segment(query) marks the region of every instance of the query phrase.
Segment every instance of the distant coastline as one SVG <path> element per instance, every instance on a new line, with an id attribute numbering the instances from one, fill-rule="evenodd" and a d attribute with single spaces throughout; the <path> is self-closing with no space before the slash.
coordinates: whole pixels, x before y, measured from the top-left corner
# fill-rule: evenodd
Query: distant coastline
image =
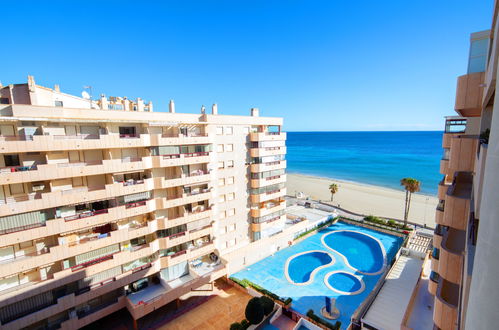
<path id="1" fill-rule="evenodd" d="M 369 185 L 402 191 L 399 184 L 401 179 L 405 177 L 412 177 L 418 179 L 421 183 L 421 193 L 430 196 L 436 196 L 440 179 L 439 168 L 442 151 L 441 147 L 442 131 L 374 131 L 364 132 L 360 131 L 346 132 L 288 132 L 287 139 L 287 171 L 291 173 L 314 176 L 334 180 Z"/>

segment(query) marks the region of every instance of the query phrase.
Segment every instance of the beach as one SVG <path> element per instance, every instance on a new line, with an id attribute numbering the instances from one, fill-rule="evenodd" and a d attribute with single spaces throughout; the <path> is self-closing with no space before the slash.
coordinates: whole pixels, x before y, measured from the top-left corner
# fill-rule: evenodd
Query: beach
<path id="1" fill-rule="evenodd" d="M 339 187 L 338 191 L 334 196 L 334 200 L 332 204 L 353 212 L 369 215 L 373 215 L 399 219 L 403 219 L 405 196 L 405 191 L 376 186 L 319 177 L 297 174 L 287 174 L 287 194 L 293 196 L 298 192 L 302 192 L 313 200 L 331 201 L 331 195 L 328 188 L 331 183 L 336 183 Z M 435 209 L 439 201 L 436 196 L 425 195 L 416 193 L 412 195 L 409 217 L 409 221 L 424 225 L 431 227 L 435 227 Z"/>

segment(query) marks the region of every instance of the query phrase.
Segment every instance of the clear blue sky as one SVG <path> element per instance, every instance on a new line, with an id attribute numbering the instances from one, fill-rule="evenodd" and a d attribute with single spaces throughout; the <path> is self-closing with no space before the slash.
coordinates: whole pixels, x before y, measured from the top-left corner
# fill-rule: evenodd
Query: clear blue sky
<path id="1" fill-rule="evenodd" d="M 83 85 L 93 85 L 94 95 L 140 97 L 154 102 L 156 111 L 166 111 L 169 99 L 174 99 L 179 112 L 198 112 L 203 103 L 208 108 L 216 101 L 222 114 L 249 114 L 249 108 L 258 107 L 264 116 L 284 116 L 287 131 L 330 130 L 443 130 L 442 116 L 453 114 L 456 77 L 466 72 L 470 33 L 490 28 L 493 0 L 407 0 L 373 1 L 334 0 L 316 1 L 307 0 L 195 1 L 161 1 L 51 1 L 9 1 L 2 4 L 2 41 L 0 79 L 3 84 L 25 82 L 28 74 L 34 75 L 38 84 L 51 86 L 58 83 L 63 91 L 80 95 Z"/>

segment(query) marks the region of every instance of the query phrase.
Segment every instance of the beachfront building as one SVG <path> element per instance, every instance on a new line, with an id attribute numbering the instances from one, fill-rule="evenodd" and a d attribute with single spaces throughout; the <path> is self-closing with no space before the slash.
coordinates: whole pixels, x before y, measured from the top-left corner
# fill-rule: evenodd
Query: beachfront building
<path id="1" fill-rule="evenodd" d="M 241 261 L 253 254 L 251 244 L 260 244 L 281 231 L 285 220 L 285 133 L 281 132 L 282 118 L 259 117 L 258 109 L 252 109 L 250 116 L 220 116 L 214 104 L 209 115 L 203 106 L 198 114 L 176 114 L 174 102 L 170 101 L 169 112 L 153 112 L 153 105 L 140 99 L 101 96 L 94 101 L 87 93 L 82 98 L 62 93 L 57 85 L 53 89 L 36 85 L 32 76 L 26 84 L 0 86 L 0 323 L 2 329 L 49 328 L 77 329 L 125 307 L 135 321 L 189 292 L 226 275 L 228 271 L 227 255 Z"/>
<path id="2" fill-rule="evenodd" d="M 440 169 L 443 178 L 438 187 L 438 197 L 440 201 L 436 211 L 436 227 L 434 237 L 429 292 L 435 296 L 433 321 L 436 328 L 444 330 L 465 329 L 495 329 L 499 323 L 497 300 L 499 293 L 497 278 L 499 271 L 499 253 L 496 245 L 499 240 L 499 230 L 497 218 L 499 214 L 499 194 L 497 190 L 499 182 L 499 115 L 496 109 L 499 102 L 495 102 L 498 53 L 497 48 L 497 40 L 499 36 L 498 7 L 496 2 L 494 12 L 492 30 L 472 33 L 467 74 L 458 77 L 455 107 L 458 116 L 445 118 L 445 131 L 442 144 L 444 151 Z"/>

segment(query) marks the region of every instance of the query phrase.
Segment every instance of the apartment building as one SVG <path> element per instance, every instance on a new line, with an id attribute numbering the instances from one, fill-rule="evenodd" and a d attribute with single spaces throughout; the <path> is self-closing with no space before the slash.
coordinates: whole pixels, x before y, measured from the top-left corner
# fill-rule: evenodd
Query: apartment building
<path id="1" fill-rule="evenodd" d="M 153 103 L 118 97 L 82 98 L 62 93 L 57 85 L 52 89 L 37 85 L 31 76 L 26 84 L 0 86 L 0 323 L 2 329 L 79 328 L 123 308 L 127 308 L 135 321 L 185 294 L 226 275 L 228 267 L 227 255 L 244 257 L 252 251 L 248 247 L 280 232 L 285 222 L 285 133 L 281 132 L 282 118 L 259 117 L 258 109 L 251 109 L 251 116 L 219 116 L 216 104 L 207 114 L 204 106 L 198 114 L 177 114 L 172 100 L 168 112 L 153 112 Z"/>
<path id="2" fill-rule="evenodd" d="M 429 292 L 435 296 L 433 321 L 436 329 L 448 330 L 463 329 L 495 329 L 499 323 L 499 310 L 497 306 L 497 299 L 499 292 L 497 277 L 499 273 L 499 253 L 497 247 L 499 240 L 499 195 L 497 188 L 499 181 L 499 117 L 496 99 L 497 60 L 498 56 L 497 40 L 499 36 L 498 9 L 496 1 L 494 12 L 492 29 L 471 34 L 467 74 L 458 77 L 455 106 L 458 116 L 445 118 L 445 131 L 442 144 L 444 151 L 440 169 L 443 178 L 438 187 L 438 197 L 440 201 L 436 211 L 436 227 L 434 235 Z"/>

